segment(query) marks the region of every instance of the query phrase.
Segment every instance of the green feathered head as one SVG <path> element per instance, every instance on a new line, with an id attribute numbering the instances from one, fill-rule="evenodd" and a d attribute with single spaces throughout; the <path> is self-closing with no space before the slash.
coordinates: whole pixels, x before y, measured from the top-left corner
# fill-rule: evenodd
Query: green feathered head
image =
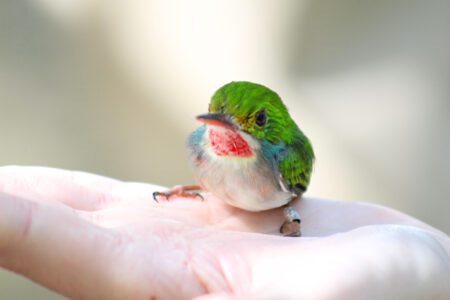
<path id="1" fill-rule="evenodd" d="M 285 106 L 282 102 L 280 98 L 275 92 L 264 86 L 249 82 L 241 81 L 239 82 L 232 82 L 218 89 L 212 97 L 209 106 L 209 114 L 197 117 L 201 121 L 207 119 L 221 122 L 236 127 L 258 139 L 265 139 L 272 143 L 276 143 L 280 140 L 288 144 L 291 142 L 300 131 L 295 123 L 291 118 Z M 205 123 L 212 123 L 208 121 Z"/>

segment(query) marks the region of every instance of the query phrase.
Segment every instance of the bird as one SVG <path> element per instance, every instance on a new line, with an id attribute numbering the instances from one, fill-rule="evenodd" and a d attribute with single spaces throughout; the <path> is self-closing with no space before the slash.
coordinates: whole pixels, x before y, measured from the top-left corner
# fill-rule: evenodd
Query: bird
<path id="1" fill-rule="evenodd" d="M 177 186 L 166 192 L 155 192 L 153 196 L 156 201 L 158 196 L 164 196 L 168 199 L 174 195 L 204 198 L 196 190 L 202 190 L 210 192 L 230 205 L 244 210 L 257 212 L 282 207 L 285 220 L 278 231 L 285 236 L 301 236 L 300 216 L 290 204 L 294 200 L 301 197 L 309 185 L 315 157 L 310 141 L 293 120 L 278 94 L 266 86 L 246 81 L 235 81 L 224 85 L 215 92 L 210 100 L 208 113 L 199 115 L 195 118 L 204 124 L 191 133 L 187 141 L 188 154 L 198 185 L 186 186 Z"/>

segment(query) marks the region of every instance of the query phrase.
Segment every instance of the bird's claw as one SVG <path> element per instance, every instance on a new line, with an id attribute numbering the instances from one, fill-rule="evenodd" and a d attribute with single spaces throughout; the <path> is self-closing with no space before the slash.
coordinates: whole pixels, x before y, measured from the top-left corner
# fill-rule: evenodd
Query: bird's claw
<path id="1" fill-rule="evenodd" d="M 176 196 L 187 198 L 196 198 L 196 197 L 200 198 L 203 203 L 204 199 L 204 198 L 200 193 L 196 192 L 189 192 L 186 190 L 177 187 L 166 192 L 153 192 L 153 199 L 157 202 L 159 203 L 158 198 L 158 196 L 163 196 L 168 201 L 171 197 Z"/>
<path id="2" fill-rule="evenodd" d="M 204 200 L 204 197 L 199 193 L 193 193 L 194 198 L 195 197 L 199 197 L 203 203 Z"/>
<path id="3" fill-rule="evenodd" d="M 152 196 L 153 195 L 154 202 L 155 201 L 159 203 L 158 198 L 157 200 L 157 196 L 158 196 L 162 193 L 158 192 L 153 192 Z"/>
<path id="4" fill-rule="evenodd" d="M 301 236 L 301 231 L 300 226 L 301 220 L 299 219 L 295 219 L 291 221 L 285 221 L 280 228 L 280 233 L 288 237 L 297 237 Z"/>

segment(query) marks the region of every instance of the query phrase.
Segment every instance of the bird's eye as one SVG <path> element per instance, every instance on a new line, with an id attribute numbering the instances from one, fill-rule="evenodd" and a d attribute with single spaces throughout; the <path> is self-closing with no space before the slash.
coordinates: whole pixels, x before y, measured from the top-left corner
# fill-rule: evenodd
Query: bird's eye
<path id="1" fill-rule="evenodd" d="M 255 122 L 258 126 L 263 127 L 266 123 L 267 118 L 266 115 L 265 109 L 263 108 L 257 113 L 255 118 Z"/>

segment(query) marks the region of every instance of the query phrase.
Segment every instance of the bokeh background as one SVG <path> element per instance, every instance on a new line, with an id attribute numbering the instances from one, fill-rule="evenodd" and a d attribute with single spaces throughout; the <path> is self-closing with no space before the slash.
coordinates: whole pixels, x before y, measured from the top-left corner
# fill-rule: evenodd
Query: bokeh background
<path id="1" fill-rule="evenodd" d="M 448 233 L 450 229 L 450 19 L 450 1 L 261 1 L 247 1 L 43 0 L 1 0 L 0 8 L 0 164 L 40 165 L 88 171 L 129 181 L 150 182 L 168 186 L 194 183 L 193 175 L 186 161 L 185 140 L 188 134 L 197 127 L 194 116 L 207 111 L 209 98 L 217 88 L 233 80 L 247 80 L 264 84 L 278 92 L 290 109 L 291 114 L 313 143 L 317 160 L 308 195 L 354 201 L 366 201 L 389 206 L 414 216 Z M 64 299 L 59 296 L 19 276 L 0 270 L 0 299 Z"/>

